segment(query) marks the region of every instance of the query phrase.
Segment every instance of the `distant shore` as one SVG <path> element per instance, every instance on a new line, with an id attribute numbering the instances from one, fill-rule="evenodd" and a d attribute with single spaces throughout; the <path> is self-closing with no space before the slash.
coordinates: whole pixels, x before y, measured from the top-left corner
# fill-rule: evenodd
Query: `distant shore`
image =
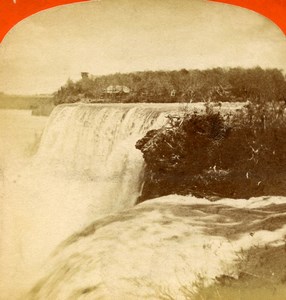
<path id="1" fill-rule="evenodd" d="M 3 94 L 1 95 L 0 96 L 0 109 L 13 109 L 28 110 L 32 110 L 32 115 L 41 116 L 49 116 L 54 107 L 53 99 L 53 95 L 9 95 Z"/>

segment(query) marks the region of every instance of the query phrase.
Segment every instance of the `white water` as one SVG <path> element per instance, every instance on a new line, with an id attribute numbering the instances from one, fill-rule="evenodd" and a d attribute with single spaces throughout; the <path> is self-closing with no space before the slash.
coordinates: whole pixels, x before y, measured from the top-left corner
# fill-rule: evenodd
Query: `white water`
<path id="1" fill-rule="evenodd" d="M 243 200 L 237 200 L 225 199 L 214 203 L 204 199 L 197 199 L 193 197 L 170 195 L 143 203 L 129 210 L 100 220 L 92 225 L 84 231 L 74 235 L 60 246 L 52 256 L 41 274 L 39 283 L 27 299 L 39 300 L 70 299 L 108 299 L 129 300 L 144 299 L 192 299 L 192 293 L 196 292 L 199 286 L 207 286 L 215 282 L 217 277 L 224 275 L 237 278 L 239 273 L 236 263 L 247 257 L 247 250 L 254 248 L 275 247 L 284 245 L 286 232 L 285 197 L 262 197 L 249 200 L 248 204 Z M 280 217 L 285 218 L 279 224 L 273 225 Z"/>
<path id="2" fill-rule="evenodd" d="M 1 122 L 1 139 L 2 143 L 1 170 L 2 178 L 1 182 L 2 214 L 1 239 L 2 249 L 0 258 L 1 264 L 1 276 L 0 299 L 15 299 L 15 290 L 25 289 L 36 270 L 57 244 L 74 232 L 81 229 L 95 219 L 107 214 L 114 213 L 126 208 L 133 206 L 140 192 L 143 161 L 140 151 L 135 148 L 135 142 L 145 134 L 148 129 L 160 127 L 166 120 L 164 111 L 158 107 L 119 105 L 80 105 L 58 106 L 49 118 L 37 155 L 31 158 L 27 156 L 24 150 L 32 144 L 35 134 L 40 135 L 45 118 L 30 117 L 30 112 L 3 111 Z"/>
<path id="3" fill-rule="evenodd" d="M 18 139 L 24 132 L 23 128 L 31 123 L 33 128 L 36 118 L 25 118 L 23 124 L 10 122 L 3 124 L 8 128 L 16 127 L 12 131 L 15 137 L 10 144 L 11 134 L 4 130 L 0 136 L 6 142 L 5 161 L 1 160 L 2 182 L 2 226 L 1 281 L 1 300 L 13 300 L 40 278 L 38 270 L 57 245 L 73 233 L 78 232 L 98 218 L 97 231 L 84 237 L 80 235 L 57 249 L 57 254 L 49 258 L 41 276 L 46 277 L 39 293 L 32 294 L 33 299 L 54 300 L 77 299 L 157 299 L 162 294 L 171 294 L 177 299 L 183 299 L 182 285 L 194 292 L 199 281 L 206 285 L 212 283 L 216 277 L 225 274 L 236 276 L 235 263 L 242 249 L 248 249 L 254 245 L 280 245 L 283 241 L 286 229 L 282 224 L 273 231 L 263 230 L 263 225 L 252 237 L 246 229 L 240 229 L 239 234 L 230 240 L 228 234 L 207 231 L 226 226 L 232 232 L 238 224 L 243 224 L 239 209 L 247 209 L 247 216 L 253 216 L 249 224 L 261 224 L 255 219 L 257 211 L 272 203 L 282 210 L 267 212 L 262 220 L 283 217 L 285 197 L 256 198 L 250 201 L 225 199 L 215 203 L 192 197 L 171 196 L 153 200 L 132 208 L 141 188 L 143 160 L 141 154 L 133 145 L 148 129 L 159 127 L 166 122 L 165 113 L 176 109 L 176 105 L 76 105 L 58 106 L 50 117 L 36 157 L 19 159 L 19 155 L 14 155 L 16 144 L 21 141 L 19 148 L 24 148 L 25 143 L 31 142 L 32 131 L 27 129 L 27 140 Z M 207 211 L 207 206 L 216 209 L 216 205 L 224 205 L 232 214 L 228 215 Z M 203 204 L 198 209 L 195 204 Z"/>
<path id="4" fill-rule="evenodd" d="M 107 213 L 112 213 L 133 206 L 140 192 L 142 181 L 143 160 L 141 152 L 135 148 L 135 144 L 148 130 L 161 127 L 166 121 L 164 109 L 152 107 L 122 105 L 67 105 L 56 108 L 51 116 L 34 163 L 39 168 L 44 168 L 46 172 L 60 174 L 64 178 L 71 178 L 94 183 L 93 198 L 93 205 L 95 210 L 92 217 L 97 217 Z"/>

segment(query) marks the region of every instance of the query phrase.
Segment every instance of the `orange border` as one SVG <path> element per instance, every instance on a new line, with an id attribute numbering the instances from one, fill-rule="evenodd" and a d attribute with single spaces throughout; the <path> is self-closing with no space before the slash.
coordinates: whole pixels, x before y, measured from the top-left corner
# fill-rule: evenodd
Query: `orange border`
<path id="1" fill-rule="evenodd" d="M 1 42 L 9 30 L 15 25 L 22 20 L 26 18 L 31 15 L 43 10 L 51 8 L 56 6 L 78 2 L 84 2 L 90 0 L 0 0 L 0 42 Z"/>
<path id="2" fill-rule="evenodd" d="M 286 0 L 209 0 L 209 1 L 226 3 L 246 8 L 255 11 L 268 18 L 278 25 L 284 33 L 286 36 Z"/>
<path id="3" fill-rule="evenodd" d="M 71 3 L 80 2 L 91 1 L 89 0 L 0 0 L 0 43 L 4 37 L 11 28 L 20 21 L 25 18 L 35 13 L 52 7 Z M 209 0 L 209 1 L 225 3 L 243 7 L 257 12 L 265 16 L 270 19 L 278 25 L 286 35 L 286 0 Z"/>

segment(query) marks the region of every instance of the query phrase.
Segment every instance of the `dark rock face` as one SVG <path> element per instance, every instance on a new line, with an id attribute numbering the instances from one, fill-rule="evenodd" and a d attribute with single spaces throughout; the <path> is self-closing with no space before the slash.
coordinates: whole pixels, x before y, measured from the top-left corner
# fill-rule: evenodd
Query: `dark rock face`
<path id="1" fill-rule="evenodd" d="M 285 195 L 286 137 L 286 122 L 281 119 L 271 121 L 269 116 L 267 125 L 259 112 L 250 110 L 245 113 L 234 117 L 231 122 L 218 113 L 210 112 L 204 115 L 188 114 L 183 117 L 170 117 L 170 124 L 162 129 L 149 131 L 142 139 L 137 142 L 136 147 L 141 150 L 146 163 L 145 176 L 145 182 L 141 196 L 138 200 L 139 203 L 152 198 L 172 194 L 178 194 L 183 195 L 192 194 L 198 197 L 218 197 L 245 198 L 267 194 L 278 195 Z"/>

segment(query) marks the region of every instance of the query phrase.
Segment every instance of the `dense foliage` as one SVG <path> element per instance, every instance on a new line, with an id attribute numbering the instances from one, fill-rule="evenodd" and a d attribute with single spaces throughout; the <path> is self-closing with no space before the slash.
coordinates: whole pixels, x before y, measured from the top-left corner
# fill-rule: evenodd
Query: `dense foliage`
<path id="1" fill-rule="evenodd" d="M 238 198 L 248 198 L 252 196 L 267 195 L 286 195 L 286 118 L 285 103 L 272 103 L 250 104 L 242 111 L 235 115 L 222 115 L 209 109 L 206 114 L 200 115 L 190 112 L 179 118 L 174 119 L 161 129 L 149 131 L 146 136 L 137 142 L 136 147 L 142 151 L 146 163 L 145 176 L 145 183 L 140 201 L 160 196 L 174 193 L 181 194 L 192 194 L 199 197 L 212 196 Z"/>
<path id="2" fill-rule="evenodd" d="M 151 71 L 137 72 L 125 74 L 118 73 L 104 76 L 86 76 L 76 82 L 70 80 L 55 93 L 55 104 L 81 101 L 98 102 L 198 102 L 205 101 L 211 97 L 213 101 L 244 101 L 249 98 L 262 98 L 268 101 L 280 101 L 286 98 L 286 84 L 285 77 L 281 71 L 277 69 L 263 69 L 258 67 L 253 69 L 233 68 L 224 69 L 222 68 L 217 68 L 205 70 L 189 70 L 183 69 L 179 71 Z M 126 93 L 110 94 L 106 93 L 107 87 L 112 85 L 127 86 L 132 92 Z"/>

